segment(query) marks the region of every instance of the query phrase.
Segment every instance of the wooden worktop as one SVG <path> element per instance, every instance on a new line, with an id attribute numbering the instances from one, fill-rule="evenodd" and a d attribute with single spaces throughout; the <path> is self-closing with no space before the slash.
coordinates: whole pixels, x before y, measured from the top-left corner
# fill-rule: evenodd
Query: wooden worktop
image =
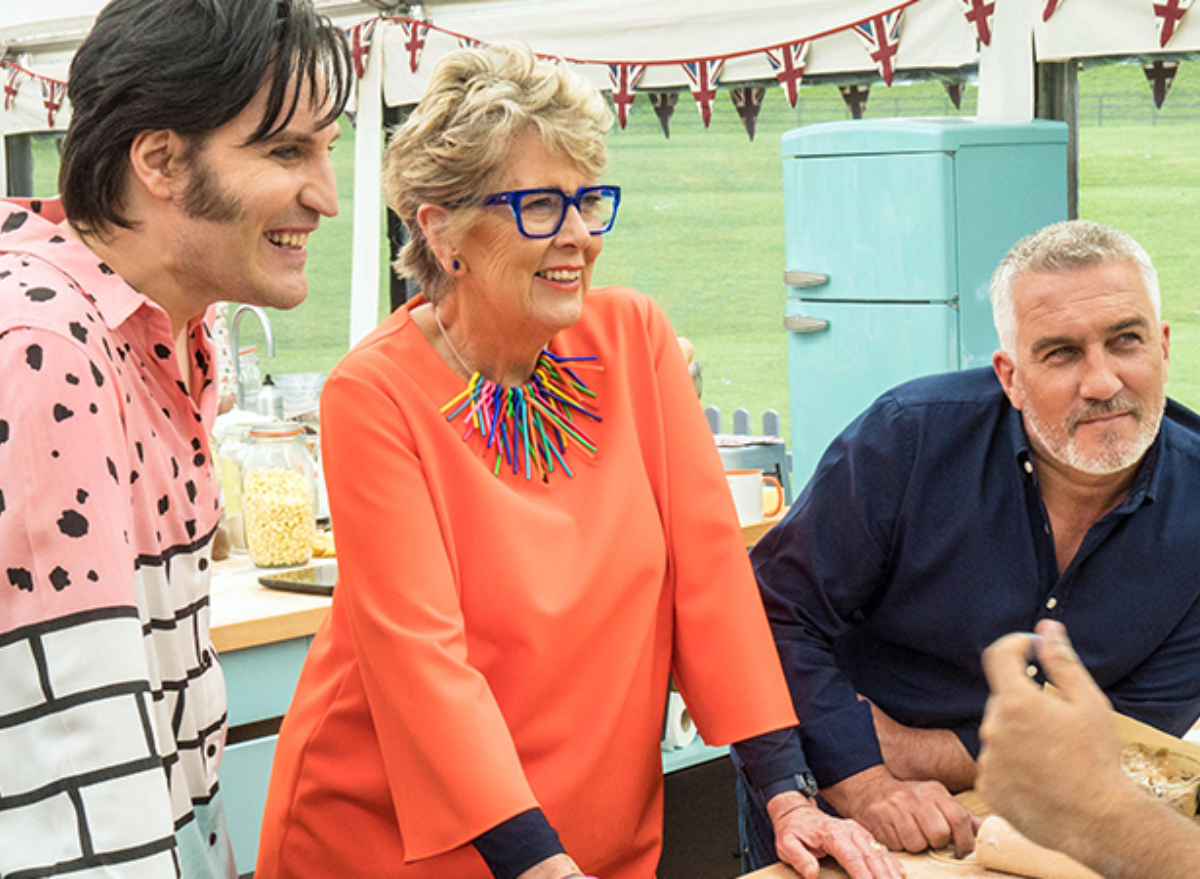
<path id="1" fill-rule="evenodd" d="M 211 588 L 211 629 L 214 646 L 221 653 L 314 634 L 327 613 L 331 603 L 331 598 L 275 590 L 260 586 L 257 578 L 264 571 L 254 567 L 246 554 L 236 554 L 215 564 Z M 752 546 L 781 518 L 782 514 L 742 528 L 747 548 Z M 312 564 L 334 564 L 336 559 L 317 559 Z"/>

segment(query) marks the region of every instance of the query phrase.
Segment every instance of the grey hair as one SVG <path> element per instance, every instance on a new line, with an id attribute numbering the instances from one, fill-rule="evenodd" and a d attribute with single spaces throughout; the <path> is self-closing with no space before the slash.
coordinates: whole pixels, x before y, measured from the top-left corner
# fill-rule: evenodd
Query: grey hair
<path id="1" fill-rule="evenodd" d="M 614 118 L 598 88 L 566 63 L 540 59 L 525 45 L 500 42 L 480 48 L 461 49 L 448 55 L 437 65 L 424 96 L 406 122 L 395 131 L 385 152 L 383 180 L 388 205 L 406 225 L 410 238 L 393 265 L 400 277 L 415 276 L 431 301 L 438 302 L 451 283 L 417 220 L 417 211 L 426 203 L 451 209 L 447 227 L 450 234 L 465 232 L 478 217 L 476 206 L 498 183 L 512 157 L 513 139 L 527 132 L 535 132 L 550 149 L 569 158 L 587 175 L 598 180 L 607 165 L 605 138 Z"/>
<path id="2" fill-rule="evenodd" d="M 1029 274 L 1050 274 L 1087 268 L 1107 262 L 1128 262 L 1139 271 L 1154 310 L 1156 321 L 1161 320 L 1161 297 L 1156 271 L 1146 251 L 1127 233 L 1099 223 L 1083 220 L 1073 220 L 1050 225 L 1018 241 L 1003 259 L 992 276 L 989 289 L 994 321 L 1002 349 L 1011 354 L 1015 354 L 1016 321 L 1012 298 L 1013 287 L 1017 280 Z"/>

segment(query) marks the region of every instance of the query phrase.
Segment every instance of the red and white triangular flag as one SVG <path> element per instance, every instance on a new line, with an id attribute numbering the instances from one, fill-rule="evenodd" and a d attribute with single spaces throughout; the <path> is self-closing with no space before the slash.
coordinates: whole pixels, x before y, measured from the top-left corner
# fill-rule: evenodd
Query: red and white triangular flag
<path id="1" fill-rule="evenodd" d="M 982 45 L 990 45 L 991 33 L 991 19 L 995 11 L 996 0 L 960 0 L 965 8 L 965 18 L 975 27 L 977 37 Z"/>
<path id="2" fill-rule="evenodd" d="M 712 107 L 717 91 L 717 86 L 724 59 L 718 58 L 684 62 L 682 65 L 688 78 L 705 127 L 708 127 L 711 119 Z"/>
<path id="3" fill-rule="evenodd" d="M 1159 36 L 1160 47 L 1164 48 L 1174 35 L 1183 18 L 1193 4 L 1194 0 L 1163 0 L 1163 2 L 1153 2 L 1153 10 L 1156 17 Z"/>
<path id="4" fill-rule="evenodd" d="M 608 64 L 609 77 L 613 87 L 613 99 L 616 107 L 619 124 L 622 129 L 626 127 L 629 109 L 634 99 L 634 90 L 646 68 L 644 64 L 619 64 Z"/>
<path id="5" fill-rule="evenodd" d="M 47 122 L 49 127 L 53 128 L 55 118 L 61 107 L 65 94 L 66 87 L 64 83 L 46 79 L 40 79 L 44 106 L 47 112 Z"/>
<path id="6" fill-rule="evenodd" d="M 853 26 L 854 30 L 866 46 L 885 83 L 891 86 L 895 68 L 895 59 L 898 49 L 900 27 L 904 10 L 900 9 L 890 13 L 879 15 Z"/>
<path id="7" fill-rule="evenodd" d="M 404 19 L 400 22 L 403 29 L 405 40 L 404 46 L 409 56 L 410 72 L 416 73 L 418 69 L 422 52 L 425 44 L 429 26 L 427 22 Z"/>
<path id="8" fill-rule="evenodd" d="M 371 51 L 374 32 L 379 19 L 369 19 L 358 24 L 349 29 L 347 33 L 350 43 L 352 59 L 356 75 L 360 79 L 364 76 Z"/>
<path id="9" fill-rule="evenodd" d="M 806 41 L 801 41 L 766 51 L 768 60 L 780 83 L 784 89 L 790 105 L 795 108 L 799 88 L 806 63 L 810 44 Z"/>
<path id="10" fill-rule="evenodd" d="M 1061 5 L 1066 1 L 1064 0 L 1045 0 L 1045 3 L 1043 11 L 1043 21 L 1047 23 L 1050 19 Z"/>
<path id="11" fill-rule="evenodd" d="M 27 78 L 25 72 L 19 68 L 9 65 L 2 65 L 5 69 L 4 93 L 3 106 L 4 111 L 10 110 L 14 103 L 22 80 Z"/>
<path id="12" fill-rule="evenodd" d="M 466 36 L 460 36 L 457 41 L 460 48 L 468 49 L 479 48 L 483 47 L 485 45 L 482 41 Z"/>
<path id="13" fill-rule="evenodd" d="M 1153 99 L 1156 107 L 1161 109 L 1172 84 L 1179 67 L 1179 62 L 1170 62 L 1157 61 L 1144 65 L 1144 72 L 1152 88 Z"/>

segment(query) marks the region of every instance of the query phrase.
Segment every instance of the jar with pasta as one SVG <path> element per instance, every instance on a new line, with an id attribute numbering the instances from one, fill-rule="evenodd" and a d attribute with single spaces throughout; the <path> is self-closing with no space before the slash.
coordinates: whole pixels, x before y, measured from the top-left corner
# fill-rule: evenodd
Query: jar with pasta
<path id="1" fill-rule="evenodd" d="M 314 506 L 314 463 L 306 443 L 304 426 L 293 423 L 280 422 L 253 427 L 250 431 L 242 467 L 242 507 L 246 545 L 251 560 L 257 567 L 276 567 L 304 564 L 310 560 L 315 529 Z"/>

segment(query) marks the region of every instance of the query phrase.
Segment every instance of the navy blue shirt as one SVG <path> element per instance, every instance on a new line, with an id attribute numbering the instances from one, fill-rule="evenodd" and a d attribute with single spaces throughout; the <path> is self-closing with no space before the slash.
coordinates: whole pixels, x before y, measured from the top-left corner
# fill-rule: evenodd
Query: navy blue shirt
<path id="1" fill-rule="evenodd" d="M 805 755 L 821 787 L 883 762 L 868 706 L 856 698 L 861 693 L 903 725 L 953 730 L 973 756 L 979 752 L 978 729 L 988 691 L 980 660 L 982 650 L 1005 633 L 1031 630 L 1041 617 L 1063 621 L 1083 662 L 1120 711 L 1178 736 L 1186 732 L 1200 711 L 1200 417 L 1169 400 L 1159 436 L 1145 457 L 1126 499 L 1091 528 L 1063 575 L 1058 574 L 1054 542 L 1020 413 L 1012 408 L 990 368 L 917 379 L 883 395 L 833 442 L 789 514 L 756 547 L 751 555 L 798 715 Z"/>

